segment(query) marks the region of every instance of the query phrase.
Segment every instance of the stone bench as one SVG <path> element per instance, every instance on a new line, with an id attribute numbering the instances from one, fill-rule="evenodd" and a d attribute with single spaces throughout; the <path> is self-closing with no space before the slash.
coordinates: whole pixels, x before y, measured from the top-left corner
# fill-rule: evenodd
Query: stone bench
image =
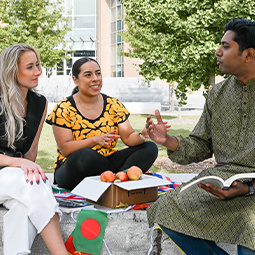
<path id="1" fill-rule="evenodd" d="M 146 214 L 146 211 L 136 211 L 132 210 L 124 213 L 119 213 L 109 214 L 108 217 L 107 227 L 105 233 L 105 240 L 110 251 L 114 255 L 138 255 L 147 254 L 150 248 L 151 244 L 150 244 L 152 229 L 149 229 L 148 226 Z M 75 227 L 75 223 L 70 214 L 64 213 L 62 219 L 60 223 L 63 237 L 64 241 L 69 237 Z M 48 249 L 39 234 L 34 241 L 31 251 L 31 254 L 36 255 L 51 255 Z M 163 254 L 178 255 L 182 253 L 168 240 L 169 244 L 162 250 Z M 1 206 L 0 209 L 0 237 L 3 233 L 2 225 L 3 221 L 3 216 L 7 210 Z M 103 243 L 101 255 L 107 255 L 109 254 L 106 248 Z M 154 251 L 159 249 L 160 251 L 161 242 L 159 241 L 155 243 Z M 0 242 L 0 254 L 3 254 L 3 244 L 1 239 Z M 167 239 L 165 236 L 164 243 Z"/>
<path id="2" fill-rule="evenodd" d="M 137 211 L 132 210 L 122 213 L 109 214 L 108 217 L 107 227 L 105 233 L 105 240 L 112 255 L 146 255 L 151 247 L 151 239 L 152 229 L 149 229 L 147 220 L 146 211 Z M 150 254 L 173 255 L 183 255 L 180 251 L 166 235 L 159 230 L 154 230 L 153 237 L 153 248 Z M 76 224 L 69 214 L 63 213 L 61 224 L 61 228 L 64 241 L 69 237 L 75 227 Z M 32 255 L 51 255 L 41 237 L 38 235 L 35 240 L 32 247 L 31 252 Z M 227 244 L 221 244 L 220 246 L 226 250 L 230 255 L 237 255 L 236 246 Z M 0 206 L 0 236 L 2 236 L 2 222 L 3 216 L 6 211 L 7 210 Z M 103 243 L 101 255 L 110 255 Z M 0 242 L 0 254 L 3 254 L 3 244 L 1 239 Z"/>
<path id="3" fill-rule="evenodd" d="M 125 212 L 108 214 L 108 220 L 105 235 L 105 240 L 112 255 L 146 255 L 151 247 L 151 241 L 152 229 L 148 229 L 148 224 L 146 211 L 140 210 L 130 210 Z M 156 229 L 153 233 L 152 244 L 152 252 L 149 254 L 160 255 L 183 255 L 180 251 L 166 235 L 161 231 Z M 60 223 L 64 242 L 69 237 L 75 227 L 76 223 L 69 214 L 64 213 Z M 51 255 L 40 236 L 38 235 L 35 240 L 32 247 L 31 252 L 32 255 Z M 220 244 L 229 254 L 236 255 L 237 253 L 235 245 L 224 244 Z M 2 206 L 0 206 L 0 236 L 3 236 L 3 217 L 7 210 Z M 103 243 L 101 255 L 107 255 L 109 254 Z M 3 244 L 1 238 L 0 243 L 0 254 L 3 254 Z M 106 207 L 95 205 L 95 208 L 99 209 L 108 210 Z M 48 176 L 49 180 L 52 181 L 52 175 Z M 74 215 L 75 219 L 77 216 L 77 211 Z"/>

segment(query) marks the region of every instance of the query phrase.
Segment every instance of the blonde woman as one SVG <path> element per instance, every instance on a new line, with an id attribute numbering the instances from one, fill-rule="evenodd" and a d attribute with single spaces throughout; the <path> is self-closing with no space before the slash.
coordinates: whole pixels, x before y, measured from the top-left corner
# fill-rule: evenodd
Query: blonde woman
<path id="1" fill-rule="evenodd" d="M 37 233 L 40 233 L 44 241 L 52 254 L 68 254 L 65 248 L 61 233 L 59 222 L 59 218 L 60 212 L 56 201 L 53 195 L 45 173 L 39 165 L 35 163 L 38 149 L 38 143 L 47 110 L 47 100 L 33 91 L 38 86 L 38 79 L 41 74 L 40 58 L 38 52 L 31 46 L 24 44 L 17 44 L 4 49 L 0 56 L 0 203 L 10 210 L 4 216 L 3 236 L 4 248 L 4 255 L 28 254 Z"/>

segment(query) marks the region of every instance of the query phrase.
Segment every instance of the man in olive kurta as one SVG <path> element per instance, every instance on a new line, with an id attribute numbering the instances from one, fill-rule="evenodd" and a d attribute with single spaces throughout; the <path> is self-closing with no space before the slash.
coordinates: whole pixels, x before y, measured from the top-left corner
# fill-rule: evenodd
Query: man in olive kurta
<path id="1" fill-rule="evenodd" d="M 225 25 L 225 32 L 219 48 L 216 52 L 218 65 L 222 72 L 230 75 L 227 79 L 212 87 L 208 94 L 202 115 L 189 137 L 169 136 L 158 110 L 156 110 L 157 123 L 153 122 L 150 116 L 147 120 L 147 127 L 151 139 L 167 148 L 168 155 L 171 160 L 181 164 L 187 164 L 201 161 L 210 157 L 214 154 L 217 163 L 215 167 L 203 170 L 195 179 L 207 175 L 216 175 L 225 179 L 235 174 L 242 173 L 255 172 L 255 22 L 244 19 L 233 19 Z M 147 209 L 147 213 L 150 226 L 157 223 L 186 254 L 191 255 L 228 254 L 217 246 L 217 242 L 237 244 L 239 254 L 255 254 L 255 195 L 251 195 L 255 186 L 255 180 L 243 180 L 234 182 L 228 190 L 223 190 L 210 184 L 200 184 L 190 192 L 180 195 L 181 186 L 167 193 L 161 197 Z"/>

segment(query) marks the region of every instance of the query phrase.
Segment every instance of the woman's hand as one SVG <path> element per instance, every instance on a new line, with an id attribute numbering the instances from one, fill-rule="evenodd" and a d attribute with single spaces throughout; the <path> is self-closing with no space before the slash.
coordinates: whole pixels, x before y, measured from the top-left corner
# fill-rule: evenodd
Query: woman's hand
<path id="1" fill-rule="evenodd" d="M 20 166 L 24 172 L 25 178 L 27 183 L 33 184 L 33 175 L 35 176 L 35 180 L 38 185 L 40 181 L 40 174 L 43 181 L 46 182 L 47 178 L 44 172 L 40 166 L 32 161 L 31 161 L 27 159 L 22 159 L 24 158 L 18 160 L 20 160 Z"/>
<path id="2" fill-rule="evenodd" d="M 234 181 L 231 186 L 228 190 L 223 190 L 211 184 L 198 184 L 199 187 L 216 196 L 223 200 L 225 200 L 233 198 L 238 196 L 247 194 L 249 191 L 247 184 L 244 183 L 240 181 Z"/>
<path id="3" fill-rule="evenodd" d="M 79 140 L 74 140 L 72 132 L 70 129 L 65 128 L 54 125 L 53 126 L 53 130 L 54 134 L 58 147 L 63 155 L 63 156 L 67 157 L 74 152 L 84 148 L 92 148 L 97 145 L 102 145 L 100 146 L 106 147 L 110 146 L 110 142 L 114 139 L 116 139 L 120 138 L 120 135 L 117 135 L 115 130 L 105 134 L 92 136 L 85 139 Z"/>
<path id="4" fill-rule="evenodd" d="M 116 135 L 116 130 L 114 130 L 110 132 L 102 135 L 96 136 L 94 137 L 95 143 L 104 147 L 106 147 L 110 146 L 112 141 L 115 139 L 121 138 L 120 137 L 120 135 Z"/>

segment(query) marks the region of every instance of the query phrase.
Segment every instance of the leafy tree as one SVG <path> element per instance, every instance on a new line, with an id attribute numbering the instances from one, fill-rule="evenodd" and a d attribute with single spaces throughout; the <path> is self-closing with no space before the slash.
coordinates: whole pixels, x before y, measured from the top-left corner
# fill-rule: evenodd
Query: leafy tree
<path id="1" fill-rule="evenodd" d="M 215 82 L 214 76 L 220 74 L 216 61 L 215 51 L 219 47 L 224 31 L 224 24 L 233 18 L 244 17 L 251 19 L 255 13 L 255 1 L 253 0 L 179 0 L 138 0 L 132 1 L 126 0 L 122 0 L 125 10 L 125 24 L 128 28 L 124 34 L 124 40 L 129 43 L 131 49 L 124 54 L 130 57 L 139 58 L 144 61 L 140 66 L 140 74 L 150 80 L 153 80 L 158 77 L 169 82 L 176 81 L 178 85 L 175 90 L 177 96 L 182 104 L 185 103 L 187 89 L 195 90 L 199 89 L 202 83 L 207 90 Z"/>
<path id="2" fill-rule="evenodd" d="M 63 17 L 63 14 L 61 0 L 5 0 L 0 2 L 0 18 L 1 22 L 0 31 L 0 51 L 13 44 L 20 43 L 25 43 L 30 44 L 37 48 L 41 55 L 41 59 L 43 66 L 51 67 L 62 60 L 63 60 L 65 51 L 64 36 L 69 29 L 67 25 L 67 19 Z M 63 46 L 59 49 L 59 45 Z"/>

